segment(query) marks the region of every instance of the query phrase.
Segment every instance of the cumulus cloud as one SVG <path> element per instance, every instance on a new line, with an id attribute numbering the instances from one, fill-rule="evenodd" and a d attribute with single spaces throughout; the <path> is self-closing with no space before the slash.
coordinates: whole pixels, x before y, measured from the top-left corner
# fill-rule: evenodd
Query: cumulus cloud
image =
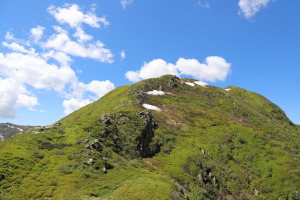
<path id="1" fill-rule="evenodd" d="M 198 60 L 194 59 L 187 59 L 181 58 L 177 61 L 176 65 L 181 74 L 189 75 L 200 80 L 204 80 L 212 82 L 219 81 L 224 81 L 229 73 L 231 64 L 226 62 L 223 58 L 216 56 L 211 56 L 206 58 L 205 63 L 201 64 Z"/>
<path id="2" fill-rule="evenodd" d="M 111 63 L 113 62 L 112 58 L 113 56 L 112 52 L 108 49 L 104 48 L 104 44 L 99 41 L 92 42 L 88 43 L 77 42 L 72 40 L 66 33 L 61 33 L 57 34 L 53 34 L 46 42 L 42 44 L 43 48 L 49 49 L 53 49 L 57 51 L 63 52 L 72 56 L 80 57 L 85 58 L 89 58 L 97 60 L 101 62 L 106 62 Z M 83 35 L 85 42 L 88 36 L 87 35 Z M 84 41 L 82 37 L 80 41 Z"/>
<path id="3" fill-rule="evenodd" d="M 80 99 L 72 98 L 68 100 L 64 100 L 63 102 L 64 110 L 64 114 L 67 115 L 80 108 L 92 102 L 88 99 Z"/>
<path id="4" fill-rule="evenodd" d="M 74 62 L 73 57 L 91 58 L 101 62 L 111 63 L 113 55 L 109 49 L 104 48 L 104 44 L 98 40 L 94 41 L 92 36 L 85 33 L 82 24 L 86 24 L 94 28 L 100 28 L 100 24 L 105 25 L 109 24 L 105 17 L 100 18 L 96 16 L 94 7 L 85 14 L 77 4 L 66 4 L 63 8 L 51 6 L 48 10 L 51 15 L 62 25 L 64 24 L 71 27 L 66 29 L 59 26 L 52 26 L 56 32 L 49 37 L 46 35 L 44 27 L 40 26 L 30 29 L 28 40 L 20 39 L 16 39 L 12 33 L 7 32 L 5 36 L 5 41 L 0 44 L 8 50 L 5 53 L 0 51 L 0 117 L 11 118 L 16 116 L 16 108 L 20 106 L 25 107 L 33 111 L 42 111 L 33 107 L 39 105 L 37 97 L 32 93 L 41 90 L 54 90 L 65 99 L 62 106 L 65 108 L 64 114 L 68 114 L 81 107 L 101 97 L 106 93 L 115 88 L 114 84 L 107 80 L 103 81 L 94 80 L 86 84 L 79 81 L 71 65 Z M 36 53 L 36 49 L 41 49 L 37 52 Z"/>
<path id="5" fill-rule="evenodd" d="M 126 7 L 126 6 L 134 2 L 132 1 L 134 0 L 121 0 L 120 2 L 124 10 Z"/>
<path id="6" fill-rule="evenodd" d="M 5 36 L 5 39 L 8 41 L 15 40 L 14 35 L 12 33 L 8 32 L 7 32 Z"/>
<path id="7" fill-rule="evenodd" d="M 140 70 L 136 71 L 129 71 L 125 74 L 126 78 L 133 82 L 136 82 L 143 79 L 154 78 L 160 77 L 161 76 L 167 74 L 179 75 L 178 72 L 177 68 L 174 64 L 168 63 L 165 61 L 161 59 L 154 59 L 154 60 L 148 63 L 144 63 Z"/>
<path id="8" fill-rule="evenodd" d="M 11 78 L 4 79 L 0 78 L 0 117 L 10 118 L 14 118 L 16 115 L 16 107 L 19 106 L 25 106 L 31 108 L 36 105 L 38 105 L 38 101 L 36 97 L 26 90 L 25 86 L 21 84 L 17 81 Z"/>
<path id="9" fill-rule="evenodd" d="M 74 96 L 69 99 L 64 100 L 63 105 L 64 109 L 64 113 L 67 115 L 84 106 L 98 99 L 103 96 L 107 93 L 115 88 L 114 84 L 108 80 L 104 81 L 100 81 L 94 80 L 89 83 L 90 84 L 85 84 L 81 82 L 78 82 L 74 83 L 73 88 L 74 92 L 73 95 Z M 85 97 L 88 92 L 89 92 L 95 95 L 88 95 L 88 97 Z"/>
<path id="10" fill-rule="evenodd" d="M 83 13 L 80 9 L 80 7 L 76 4 L 66 4 L 62 7 L 57 7 L 57 8 L 53 5 L 48 8 L 48 12 L 61 24 L 67 24 L 74 28 L 81 26 L 83 22 L 84 23 L 87 24 L 92 27 L 96 28 L 100 28 L 100 22 L 104 25 L 108 25 L 109 23 L 104 16 L 100 18 L 96 16 L 93 9 L 86 13 Z"/>
<path id="11" fill-rule="evenodd" d="M 36 28 L 32 28 L 30 31 L 31 36 L 35 44 L 36 43 L 41 39 L 41 38 L 43 34 L 45 28 L 41 26 L 37 26 Z"/>
<path id="12" fill-rule="evenodd" d="M 243 14 L 245 18 L 250 19 L 252 17 L 263 8 L 267 6 L 269 2 L 273 1 L 271 0 L 240 0 L 238 4 L 239 4 L 240 10 L 239 14 Z"/>
<path id="13" fill-rule="evenodd" d="M 104 81 L 93 80 L 88 84 L 86 86 L 86 90 L 95 94 L 97 96 L 92 97 L 93 100 L 97 100 L 98 99 L 107 93 L 115 88 L 114 84 L 108 80 Z"/>
<path id="14" fill-rule="evenodd" d="M 67 55 L 68 54 L 62 52 L 58 52 L 54 50 L 52 50 L 46 53 L 43 53 L 42 56 L 44 58 L 47 60 L 51 58 L 52 58 L 58 62 L 61 66 L 69 66 L 72 61 L 71 57 Z"/>
<path id="15" fill-rule="evenodd" d="M 28 84 L 32 86 L 37 89 L 50 89 L 52 88 L 60 93 L 65 87 L 66 83 L 71 82 L 75 79 L 75 74 L 73 70 L 69 67 L 59 67 L 53 64 L 48 64 L 42 57 L 34 55 L 28 55 L 20 53 L 10 53 L 4 54 L 0 53 L 0 74 L 6 77 L 12 78 L 20 82 Z"/>
<path id="16" fill-rule="evenodd" d="M 85 33 L 81 27 L 77 27 L 79 28 L 76 28 L 76 31 L 73 35 L 74 37 L 78 39 L 79 42 L 84 42 L 92 40 L 93 38 L 92 36 Z"/>
<path id="17" fill-rule="evenodd" d="M 10 43 L 10 44 L 6 42 L 2 42 L 2 46 L 7 47 L 7 48 L 17 52 L 26 53 L 28 53 L 31 52 L 26 49 L 25 48 L 25 47 L 18 44 L 14 42 Z"/>
<path id="18" fill-rule="evenodd" d="M 136 71 L 129 71 L 125 74 L 126 78 L 133 82 L 136 82 L 143 79 L 151 78 L 155 78 L 166 74 L 181 75 L 188 75 L 193 77 L 197 79 L 204 80 L 212 82 L 219 81 L 224 81 L 229 73 L 231 64 L 226 62 L 226 60 L 220 57 L 216 56 L 206 57 L 205 63 L 201 63 L 195 59 L 189 59 L 179 58 L 175 65 L 167 62 L 161 59 L 156 59 L 148 63 L 144 63 L 140 70 Z"/>
<path id="19" fill-rule="evenodd" d="M 126 55 L 124 50 L 123 49 L 120 53 L 120 56 L 122 60 L 125 59 Z"/>

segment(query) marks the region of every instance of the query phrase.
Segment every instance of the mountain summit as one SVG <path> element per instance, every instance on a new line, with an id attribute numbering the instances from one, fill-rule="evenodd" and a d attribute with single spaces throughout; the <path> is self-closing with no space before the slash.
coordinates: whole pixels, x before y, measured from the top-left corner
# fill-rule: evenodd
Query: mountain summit
<path id="1" fill-rule="evenodd" d="M 192 79 L 181 79 L 170 74 L 159 78 L 144 80 L 132 85 L 120 87 L 110 92 L 97 101 L 82 108 L 50 126 L 32 130 L 4 141 L 0 143 L 0 199 L 167 199 L 300 199 L 300 132 L 297 126 L 290 121 L 282 110 L 261 95 L 233 86 L 223 89 Z"/>

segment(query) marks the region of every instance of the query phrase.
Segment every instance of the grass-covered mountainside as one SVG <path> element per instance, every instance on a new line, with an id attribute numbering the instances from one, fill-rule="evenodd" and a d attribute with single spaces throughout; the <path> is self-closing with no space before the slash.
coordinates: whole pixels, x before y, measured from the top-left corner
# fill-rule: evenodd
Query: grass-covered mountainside
<path id="1" fill-rule="evenodd" d="M 0 141 L 4 141 L 4 140 L 9 138 L 15 136 L 16 134 L 23 133 L 31 129 L 37 127 L 35 126 L 27 126 L 17 125 L 9 123 L 0 123 Z"/>
<path id="2" fill-rule="evenodd" d="M 145 80 L 132 85 L 120 87 L 112 91 L 96 102 L 86 106 L 59 121 L 50 127 L 45 127 L 16 136 L 0 143 L 0 199 L 144 199 L 229 199 L 300 199 L 300 129 L 289 120 L 281 109 L 260 95 L 237 87 L 229 87 L 225 90 L 217 87 L 193 85 L 194 79 L 180 79 L 175 76 L 167 75 L 160 78 Z M 152 105 L 155 110 L 146 110 L 146 104 Z M 158 93 L 163 95 L 151 95 L 146 92 Z"/>

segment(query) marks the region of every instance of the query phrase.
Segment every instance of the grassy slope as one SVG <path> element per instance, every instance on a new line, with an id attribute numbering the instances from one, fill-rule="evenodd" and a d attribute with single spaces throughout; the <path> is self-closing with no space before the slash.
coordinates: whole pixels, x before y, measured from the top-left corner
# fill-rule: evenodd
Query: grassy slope
<path id="1" fill-rule="evenodd" d="M 183 186 L 191 199 L 213 198 L 260 199 L 275 199 L 288 194 L 290 199 L 294 199 L 296 191 L 300 189 L 300 165 L 299 158 L 300 133 L 279 108 L 260 95 L 235 87 L 229 87 L 233 90 L 228 92 L 220 88 L 210 86 L 206 88 L 200 86 L 190 87 L 179 80 L 171 81 L 171 76 L 165 76 L 158 79 L 152 79 L 129 86 L 123 86 L 109 93 L 99 100 L 73 113 L 60 121 L 61 125 L 42 130 L 38 134 L 26 133 L 0 143 L 0 181 L 0 197 L 6 199 L 44 199 L 45 197 L 69 199 L 166 199 L 183 197 L 174 183 L 178 183 Z M 143 123 L 137 114 L 144 109 L 141 105 L 143 102 L 160 107 L 163 112 L 151 112 L 158 126 L 150 144 L 151 148 L 159 147 L 161 151 L 152 157 L 143 158 L 139 155 L 135 142 L 143 128 Z M 112 136 L 103 138 L 101 131 L 106 128 L 98 123 L 102 115 L 110 112 L 115 117 L 119 112 L 130 118 L 129 122 L 117 124 L 121 117 L 110 120 L 115 124 L 117 139 Z M 86 164 L 88 160 L 83 142 L 87 137 L 91 142 L 98 137 L 103 145 L 103 151 L 91 155 L 95 163 L 91 165 Z M 150 96 L 142 93 L 161 87 L 172 94 L 161 96 Z M 111 166 L 107 173 L 103 173 L 102 166 Z M 122 147 L 115 147 L 112 140 L 117 142 Z M 178 87 L 174 88 L 168 85 L 175 82 Z"/>

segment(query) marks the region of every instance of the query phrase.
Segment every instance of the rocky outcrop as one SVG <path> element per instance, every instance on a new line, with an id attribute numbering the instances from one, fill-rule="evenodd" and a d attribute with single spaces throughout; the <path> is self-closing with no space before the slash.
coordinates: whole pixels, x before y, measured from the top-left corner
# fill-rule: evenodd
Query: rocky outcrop
<path id="1" fill-rule="evenodd" d="M 147 110 L 145 111 L 139 112 L 138 115 L 142 118 L 145 125 L 145 126 L 140 136 L 140 137 L 137 138 L 137 147 L 139 152 L 142 157 L 151 157 L 157 153 L 159 152 L 159 146 L 157 145 L 155 145 L 151 147 L 150 144 L 152 141 L 153 136 L 154 138 L 154 132 L 157 127 L 158 129 L 158 127 L 151 113 L 151 111 Z"/>
<path id="2" fill-rule="evenodd" d="M 188 199 L 189 199 L 187 190 L 181 185 L 179 183 L 175 182 L 175 185 L 178 191 L 179 191 L 183 198 Z"/>
<path id="3" fill-rule="evenodd" d="M 180 78 L 176 76 L 172 76 L 170 79 L 170 82 L 168 82 L 168 86 L 172 87 L 173 88 L 177 88 L 179 84 L 183 84 L 184 83 Z"/>
<path id="4" fill-rule="evenodd" d="M 99 152 L 101 152 L 103 149 L 102 145 L 100 144 L 99 139 L 96 139 L 83 147 L 86 149 L 90 149 L 90 150 L 94 149 L 98 151 Z"/>

